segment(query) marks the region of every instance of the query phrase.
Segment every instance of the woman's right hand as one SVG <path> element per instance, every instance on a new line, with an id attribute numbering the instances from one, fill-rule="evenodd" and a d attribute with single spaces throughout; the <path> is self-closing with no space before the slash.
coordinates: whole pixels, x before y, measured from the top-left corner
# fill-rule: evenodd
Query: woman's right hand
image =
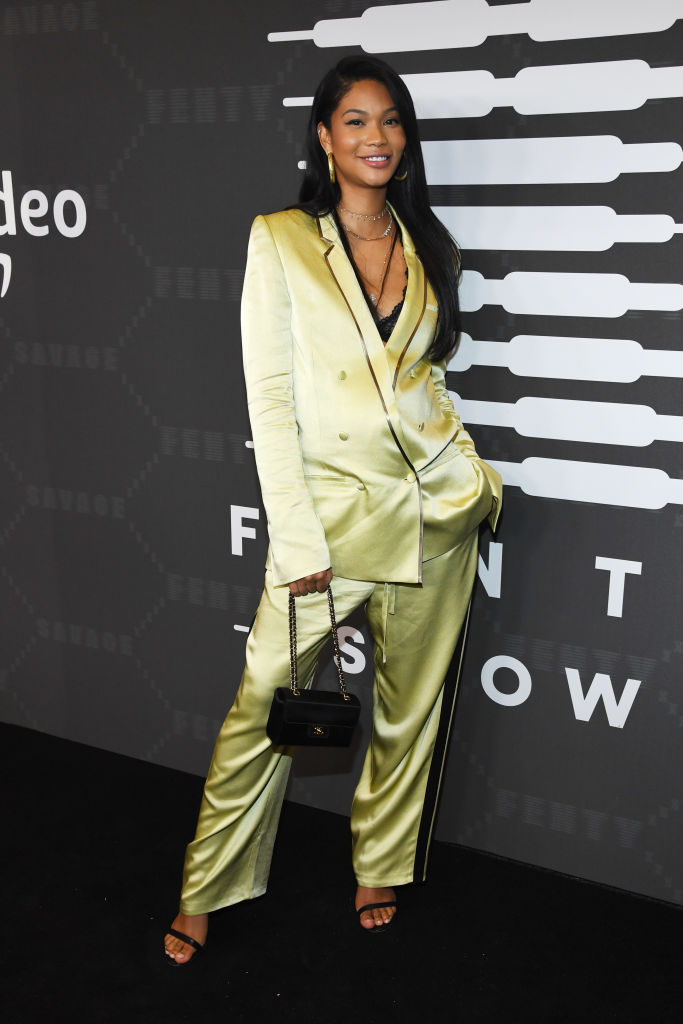
<path id="1" fill-rule="evenodd" d="M 289 587 L 290 593 L 296 597 L 317 592 L 321 593 L 325 591 L 331 582 L 333 575 L 331 568 L 326 569 L 326 570 L 311 574 L 289 583 Z"/>

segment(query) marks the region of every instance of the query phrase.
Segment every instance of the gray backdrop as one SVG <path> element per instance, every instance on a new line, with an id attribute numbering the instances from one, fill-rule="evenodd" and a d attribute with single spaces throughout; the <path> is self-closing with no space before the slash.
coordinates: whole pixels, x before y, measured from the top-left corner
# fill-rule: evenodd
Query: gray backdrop
<path id="1" fill-rule="evenodd" d="M 251 218 L 295 200 L 307 103 L 321 74 L 345 52 L 378 52 L 406 76 L 418 106 L 433 205 L 464 247 L 465 336 L 447 379 L 482 455 L 499 467 L 508 486 L 497 540 L 483 531 L 480 575 L 437 831 L 438 837 L 681 903 L 682 654 L 680 578 L 683 478 L 681 397 L 683 32 L 679 6 L 666 0 L 574 2 L 365 4 L 364 0 L 219 2 L 215 0 L 85 0 L 73 3 L 0 3 L 0 170 L 6 171 L 0 215 L 0 628 L 0 714 L 4 720 L 199 774 L 206 770 L 212 742 L 239 680 L 246 633 L 257 605 L 267 540 L 253 461 L 241 371 L 238 303 Z M 347 814 L 367 731 L 367 719 L 354 751 L 297 756 L 290 797 Z M 369 703 L 369 639 L 360 617 L 343 633 L 351 684 Z"/>

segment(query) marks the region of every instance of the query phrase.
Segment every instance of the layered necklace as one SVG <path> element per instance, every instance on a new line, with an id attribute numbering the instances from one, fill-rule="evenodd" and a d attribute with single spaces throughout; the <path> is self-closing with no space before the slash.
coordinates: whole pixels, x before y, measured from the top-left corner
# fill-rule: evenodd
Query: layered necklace
<path id="1" fill-rule="evenodd" d="M 362 235 L 351 228 L 339 217 L 341 223 L 346 233 L 362 241 L 367 242 L 379 241 L 391 235 L 389 239 L 383 261 L 381 277 L 376 286 L 363 274 L 358 270 L 367 295 L 374 307 L 378 308 L 383 292 L 396 243 L 398 232 L 395 228 L 394 219 L 387 205 L 377 214 L 364 214 L 351 211 L 339 204 L 336 208 L 339 212 L 366 222 L 375 222 L 381 220 L 388 214 L 389 220 L 387 227 L 381 234 L 369 236 Z"/>
<path id="2" fill-rule="evenodd" d="M 375 222 L 381 220 L 388 214 L 389 220 L 387 227 L 380 235 L 372 236 L 364 236 L 355 231 L 342 221 L 341 222 L 346 232 L 363 241 L 378 241 L 388 236 L 393 226 L 394 221 L 391 212 L 386 204 L 378 214 L 368 214 L 356 213 L 345 208 L 340 203 L 337 208 L 339 212 L 347 213 L 345 214 L 367 222 Z"/>

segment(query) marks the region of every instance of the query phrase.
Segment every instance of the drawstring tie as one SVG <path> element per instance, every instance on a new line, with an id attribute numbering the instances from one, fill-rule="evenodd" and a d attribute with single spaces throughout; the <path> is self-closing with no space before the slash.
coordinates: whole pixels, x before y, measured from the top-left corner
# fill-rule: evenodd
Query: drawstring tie
<path id="1" fill-rule="evenodd" d="M 388 614 L 395 614 L 395 585 L 392 583 L 384 583 L 384 587 L 382 609 L 383 631 L 382 650 L 382 658 L 383 664 L 386 664 Z"/>

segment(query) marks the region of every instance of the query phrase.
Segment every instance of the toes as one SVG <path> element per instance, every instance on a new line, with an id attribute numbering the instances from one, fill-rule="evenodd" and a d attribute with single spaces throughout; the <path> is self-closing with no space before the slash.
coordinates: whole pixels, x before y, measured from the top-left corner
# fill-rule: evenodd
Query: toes
<path id="1" fill-rule="evenodd" d="M 386 927 L 391 921 L 396 911 L 396 906 L 389 907 L 375 907 L 363 912 L 360 916 L 360 924 L 364 929 L 369 930 Z M 356 893 L 356 908 L 369 903 L 380 903 L 395 899 L 394 890 L 388 887 L 384 888 L 374 888 L 359 886 Z"/>
<path id="2" fill-rule="evenodd" d="M 360 918 L 360 922 L 363 927 L 369 930 L 375 927 L 381 927 L 387 925 L 393 918 L 395 910 L 391 908 L 379 908 L 372 911 L 367 911 L 362 914 Z"/>
<path id="3" fill-rule="evenodd" d="M 179 961 L 183 961 L 188 959 L 188 954 L 190 947 L 174 936 L 166 935 L 164 944 L 166 954 L 172 959 Z"/>
<path id="4" fill-rule="evenodd" d="M 177 962 L 184 962 L 189 959 L 192 954 L 188 953 L 189 947 L 185 944 L 181 943 L 176 940 L 177 944 L 171 948 L 169 944 L 165 948 L 166 955 Z"/>
<path id="5" fill-rule="evenodd" d="M 206 940 L 207 929 L 208 925 L 207 915 L 188 916 L 179 913 L 172 922 L 171 928 L 176 929 L 194 938 L 203 946 Z M 164 939 L 165 952 L 169 957 L 179 963 L 186 963 L 198 952 L 195 948 L 177 937 L 167 932 Z"/>

